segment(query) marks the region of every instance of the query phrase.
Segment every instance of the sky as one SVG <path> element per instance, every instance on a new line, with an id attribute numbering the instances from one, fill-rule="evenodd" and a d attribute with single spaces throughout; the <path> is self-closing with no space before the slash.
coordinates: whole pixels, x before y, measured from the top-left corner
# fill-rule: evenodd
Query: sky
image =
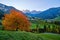
<path id="1" fill-rule="evenodd" d="M 40 11 L 38 10 L 42 11 L 53 7 L 60 7 L 60 0 L 0 0 L 0 3 L 10 6 L 12 6 L 19 10 L 37 10 Z"/>

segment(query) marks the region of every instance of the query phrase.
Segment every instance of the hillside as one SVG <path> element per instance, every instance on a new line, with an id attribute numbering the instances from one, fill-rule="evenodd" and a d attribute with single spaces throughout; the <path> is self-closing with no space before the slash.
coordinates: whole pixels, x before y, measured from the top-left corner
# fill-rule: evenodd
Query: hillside
<path id="1" fill-rule="evenodd" d="M 27 32 L 15 31 L 1 31 L 0 29 L 0 40 L 60 40 L 60 35 L 58 34 L 46 33 L 39 33 L 41 34 Z M 13 35 L 12 36 L 12 34 L 13 34 Z"/>
<path id="2" fill-rule="evenodd" d="M 59 16 L 54 19 L 54 20 L 59 21 L 60 21 L 60 16 Z"/>

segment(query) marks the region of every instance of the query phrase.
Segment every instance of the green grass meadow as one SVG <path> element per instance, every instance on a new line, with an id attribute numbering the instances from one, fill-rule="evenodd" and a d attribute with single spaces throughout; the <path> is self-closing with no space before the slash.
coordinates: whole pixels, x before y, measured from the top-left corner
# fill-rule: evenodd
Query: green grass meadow
<path id="1" fill-rule="evenodd" d="M 46 33 L 41 33 L 39 34 L 27 32 L 23 31 L 24 32 L 20 31 L 1 31 L 0 29 L 0 40 L 60 40 L 60 35 L 58 34 Z"/>

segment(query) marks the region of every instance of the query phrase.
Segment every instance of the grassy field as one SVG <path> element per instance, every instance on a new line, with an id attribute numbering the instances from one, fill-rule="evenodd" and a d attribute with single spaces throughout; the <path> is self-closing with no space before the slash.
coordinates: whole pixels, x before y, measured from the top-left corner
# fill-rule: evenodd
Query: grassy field
<path id="1" fill-rule="evenodd" d="M 60 40 L 60 35 L 58 34 L 46 33 L 40 33 L 40 34 L 27 32 L 22 31 L 24 32 L 20 31 L 1 31 L 0 29 L 0 40 Z"/>

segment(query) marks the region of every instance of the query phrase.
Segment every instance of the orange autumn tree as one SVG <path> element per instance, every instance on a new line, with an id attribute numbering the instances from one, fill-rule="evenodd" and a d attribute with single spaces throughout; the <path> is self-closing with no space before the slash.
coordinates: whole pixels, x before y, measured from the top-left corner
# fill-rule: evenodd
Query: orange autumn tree
<path id="1" fill-rule="evenodd" d="M 29 31 L 30 29 L 29 30 L 30 22 L 29 23 L 28 18 L 20 11 L 12 10 L 11 9 L 10 14 L 5 14 L 5 16 L 2 22 L 3 26 L 4 24 L 4 29 L 7 30 L 20 30 L 25 31 Z"/>

